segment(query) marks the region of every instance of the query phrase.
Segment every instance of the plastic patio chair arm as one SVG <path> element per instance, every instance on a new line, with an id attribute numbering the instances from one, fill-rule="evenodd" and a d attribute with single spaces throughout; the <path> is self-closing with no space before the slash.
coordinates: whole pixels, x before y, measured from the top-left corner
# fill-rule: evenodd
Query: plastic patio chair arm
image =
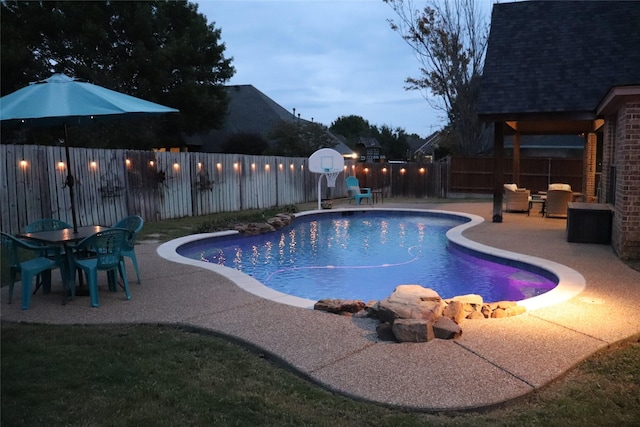
<path id="1" fill-rule="evenodd" d="M 19 246 L 26 250 L 37 253 L 41 257 L 54 258 L 57 262 L 61 262 L 61 257 L 62 251 L 61 247 L 52 245 L 36 244 L 31 243 L 24 240 L 18 239 L 17 241 Z"/>
<path id="2" fill-rule="evenodd" d="M 57 246 L 41 244 L 35 244 L 25 240 L 21 239 L 16 239 L 18 245 L 25 249 L 38 252 L 43 251 L 48 251 L 50 250 L 59 252 L 60 248 Z"/>

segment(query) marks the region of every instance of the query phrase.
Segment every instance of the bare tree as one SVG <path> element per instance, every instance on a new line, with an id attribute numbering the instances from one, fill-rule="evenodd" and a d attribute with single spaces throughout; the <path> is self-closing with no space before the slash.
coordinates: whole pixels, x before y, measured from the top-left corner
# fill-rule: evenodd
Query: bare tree
<path id="1" fill-rule="evenodd" d="M 398 20 L 389 20 L 392 29 L 400 33 L 403 38 L 414 51 L 420 64 L 420 76 L 406 78 L 406 90 L 420 90 L 432 107 L 444 111 L 449 121 L 448 129 L 453 141 L 453 151 L 462 154 L 472 155 L 485 152 L 490 146 L 490 141 L 488 127 L 479 122 L 476 109 L 489 27 L 475 0 L 430 0 L 421 12 L 415 8 L 412 0 L 383 0 L 396 12 Z"/>

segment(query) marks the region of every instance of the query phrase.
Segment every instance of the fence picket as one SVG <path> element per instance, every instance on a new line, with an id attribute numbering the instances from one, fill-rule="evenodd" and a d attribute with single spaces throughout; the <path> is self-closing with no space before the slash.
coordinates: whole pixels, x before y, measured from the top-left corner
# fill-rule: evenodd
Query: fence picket
<path id="1" fill-rule="evenodd" d="M 79 225 L 100 224 L 109 225 L 128 215 L 140 215 L 148 222 L 181 217 L 253 209 L 260 209 L 316 201 L 319 175 L 308 172 L 308 158 L 300 158 L 212 153 L 180 153 L 70 147 L 70 165 L 66 164 L 64 146 L 4 145 L 0 146 L 0 230 L 17 234 L 29 223 L 37 219 L 51 217 L 72 223 L 71 204 L 68 190 L 65 186 L 68 167 L 75 178 L 75 203 Z M 356 163 L 348 159 L 344 172 L 337 177 L 336 187 L 327 192 L 326 178 L 321 180 L 321 194 L 323 198 L 328 194 L 335 198 L 346 197 L 345 175 L 356 175 L 363 186 L 383 189 L 384 197 L 405 196 L 426 197 L 434 186 L 429 180 L 431 165 L 408 164 L 402 165 Z M 27 162 L 25 166 L 20 165 L 23 159 Z M 426 172 L 420 172 L 419 167 L 424 167 Z"/>

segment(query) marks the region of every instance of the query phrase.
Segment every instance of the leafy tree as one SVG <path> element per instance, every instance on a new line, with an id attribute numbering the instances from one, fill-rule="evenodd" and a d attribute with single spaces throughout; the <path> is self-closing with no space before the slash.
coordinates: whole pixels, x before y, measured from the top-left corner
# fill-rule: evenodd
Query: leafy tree
<path id="1" fill-rule="evenodd" d="M 376 127 L 376 138 L 382 147 L 382 150 L 388 160 L 407 160 L 410 156 L 409 147 L 407 139 L 407 134 L 400 128 L 393 129 L 386 125 L 382 125 L 379 130 Z"/>
<path id="2" fill-rule="evenodd" d="M 337 144 L 328 133 L 325 127 L 317 123 L 303 121 L 299 121 L 294 122 L 282 121 L 276 126 L 269 136 L 274 142 L 268 154 L 290 157 L 308 157 L 314 152 L 321 148 L 329 148 L 333 147 Z"/>
<path id="3" fill-rule="evenodd" d="M 253 133 L 239 133 L 230 136 L 222 146 L 222 151 L 225 153 L 245 154 L 252 155 L 261 155 L 269 149 L 269 144 L 261 135 Z"/>
<path id="4" fill-rule="evenodd" d="M 476 111 L 484 55 L 486 50 L 488 26 L 476 6 L 475 0 L 460 0 L 430 1 L 421 12 L 414 8 L 412 0 L 383 0 L 391 6 L 398 16 L 398 20 L 390 20 L 391 28 L 399 33 L 417 55 L 420 65 L 421 77 L 410 77 L 406 79 L 407 89 L 424 91 L 425 97 L 433 106 L 446 112 L 455 141 L 454 150 L 462 154 L 480 154 L 490 147 L 488 136 L 488 127 L 479 122 Z M 429 94 L 434 95 L 438 101 L 433 101 Z"/>
<path id="5" fill-rule="evenodd" d="M 179 139 L 182 133 L 192 133 L 221 126 L 226 113 L 227 101 L 224 83 L 230 79 L 234 72 L 230 59 L 224 57 L 225 44 L 220 41 L 221 31 L 208 23 L 205 16 L 197 12 L 197 5 L 183 1 L 164 1 L 28 2 L 2 1 L 1 6 L 1 91 L 3 95 L 15 91 L 31 82 L 49 77 L 54 72 L 62 72 L 108 88 L 179 109 L 181 113 L 143 122 L 117 133 L 118 125 L 105 125 L 110 130 L 112 146 L 126 145 L 132 148 L 142 138 L 155 146 L 164 138 Z"/>
<path id="6" fill-rule="evenodd" d="M 372 136 L 372 131 L 373 127 L 362 117 L 354 115 L 350 115 L 348 116 L 341 116 L 332 123 L 330 127 L 331 132 L 345 137 L 350 148 L 354 148 L 359 138 L 364 137 Z"/>

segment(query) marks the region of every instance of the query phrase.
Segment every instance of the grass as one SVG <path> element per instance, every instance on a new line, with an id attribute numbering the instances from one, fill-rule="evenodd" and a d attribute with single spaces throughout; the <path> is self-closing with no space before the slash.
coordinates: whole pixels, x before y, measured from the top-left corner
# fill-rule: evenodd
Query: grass
<path id="1" fill-rule="evenodd" d="M 148 425 L 159 426 L 190 425 L 251 426 L 420 426 L 429 425 L 518 426 L 522 425 L 577 426 L 640 425 L 640 335 L 594 355 L 561 378 L 544 388 L 499 408 L 478 412 L 432 414 L 389 408 L 337 395 L 308 382 L 262 355 L 217 336 L 167 326 L 149 325 L 60 326 L 2 323 L 1 328 L 1 425 L 13 426 L 50 425 Z M 166 240 L 199 231 L 211 231 L 238 222 L 257 221 L 275 214 L 270 211 L 253 211 L 158 222 L 145 224 L 140 239 Z M 461 379 L 460 387 L 471 379 Z"/>
<path id="2" fill-rule="evenodd" d="M 2 323 L 1 422 L 5 426 L 56 425 L 176 426 L 180 425 L 259 426 L 413 426 L 436 425 L 511 426 L 530 425 L 567 426 L 640 425 L 640 337 L 626 341 L 615 348 L 597 354 L 554 383 L 504 407 L 487 411 L 432 414 L 396 409 L 359 401 L 335 394 L 308 382 L 260 355 L 219 337 L 167 326 L 147 325 L 57 326 Z"/>
<path id="3" fill-rule="evenodd" d="M 254 222 L 263 221 L 272 217 L 281 212 L 295 213 L 302 209 L 310 209 L 305 205 L 291 205 L 278 208 L 263 210 L 252 210 L 236 212 L 229 212 L 193 217 L 188 217 L 176 219 L 153 222 L 146 222 L 141 230 L 138 241 L 150 240 L 167 241 L 172 239 L 190 234 L 206 232 L 211 232 L 231 229 L 234 224 L 245 222 Z"/>

